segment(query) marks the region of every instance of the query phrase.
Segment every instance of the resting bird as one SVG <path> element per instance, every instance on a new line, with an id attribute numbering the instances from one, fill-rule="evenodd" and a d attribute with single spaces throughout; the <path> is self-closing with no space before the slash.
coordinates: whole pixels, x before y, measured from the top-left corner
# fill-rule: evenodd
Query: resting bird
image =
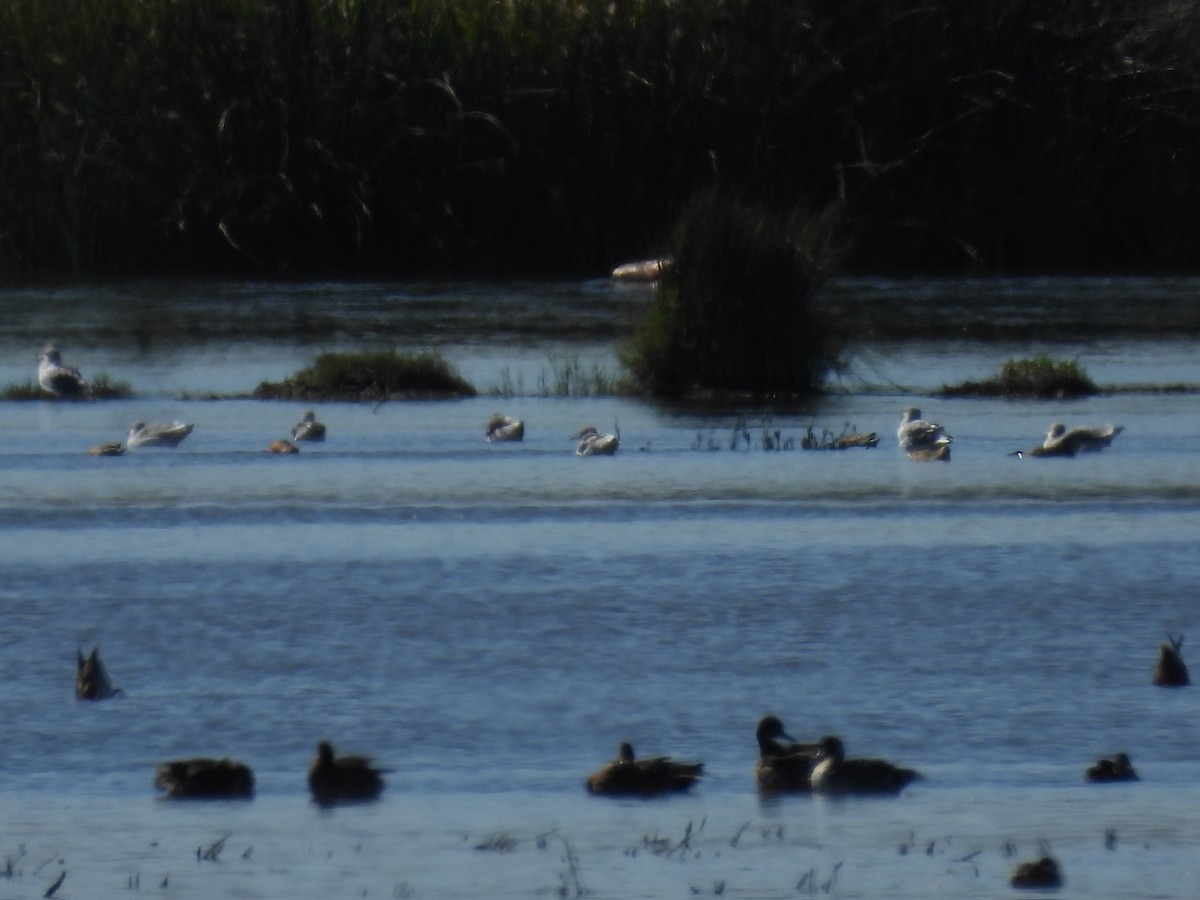
<path id="1" fill-rule="evenodd" d="M 242 763 L 229 759 L 196 758 L 162 763 L 157 767 L 154 785 L 165 792 L 169 798 L 235 798 L 248 799 L 254 795 L 254 775 L 250 768 Z"/>
<path id="2" fill-rule="evenodd" d="M 585 426 L 575 437 L 578 441 L 576 452 L 577 456 L 614 455 L 618 450 L 620 441 L 618 428 L 614 434 L 601 434 L 592 426 Z"/>
<path id="3" fill-rule="evenodd" d="M 843 745 L 839 737 L 827 736 L 821 739 L 821 758 L 814 767 L 811 776 L 813 792 L 832 794 L 897 794 L 911 782 L 922 778 L 916 771 L 898 767 L 882 759 L 846 759 Z"/>
<path id="4" fill-rule="evenodd" d="M 1169 636 L 1169 643 L 1160 644 L 1159 655 L 1152 677 L 1152 684 L 1159 686 L 1186 686 L 1190 684 L 1189 673 L 1180 653 L 1184 638 L 1181 634 L 1178 639 Z"/>
<path id="5" fill-rule="evenodd" d="M 76 697 L 80 700 L 99 700 L 111 698 L 120 692 L 120 688 L 114 688 L 105 667 L 98 654 L 98 648 L 93 648 L 91 654 L 85 658 L 82 653 L 81 649 L 77 650 L 77 666 Z"/>
<path id="6" fill-rule="evenodd" d="M 90 455 L 97 456 L 121 456 L 125 451 L 125 447 L 119 442 L 109 442 L 96 445 L 92 447 L 87 451 Z"/>
<path id="7" fill-rule="evenodd" d="M 127 445 L 132 448 L 145 446 L 166 447 L 174 448 L 193 431 L 194 425 L 176 421 L 170 424 L 154 424 L 148 425 L 142 421 L 135 421 L 130 429 L 127 438 Z"/>
<path id="8" fill-rule="evenodd" d="M 293 439 L 299 441 L 324 441 L 326 434 L 326 426 L 315 420 L 315 411 L 308 411 L 296 425 L 292 428 L 291 433 Z"/>
<path id="9" fill-rule="evenodd" d="M 1119 753 L 1111 758 L 1102 758 L 1086 770 L 1085 775 L 1087 781 L 1095 783 L 1107 783 L 1140 780 L 1127 754 Z"/>
<path id="10" fill-rule="evenodd" d="M 89 385 L 82 377 L 78 369 L 62 363 L 60 350 L 52 344 L 46 346 L 39 358 L 38 377 L 39 385 L 47 392 L 57 397 L 67 399 L 78 399 L 86 395 Z"/>
<path id="11" fill-rule="evenodd" d="M 1010 885 L 1015 888 L 1030 889 L 1055 889 L 1062 886 L 1062 876 L 1057 862 L 1051 857 L 1046 856 L 1036 861 L 1021 863 L 1014 872 L 1010 880 Z"/>
<path id="12" fill-rule="evenodd" d="M 309 767 L 308 782 L 314 798 L 319 804 L 330 805 L 340 802 L 366 801 L 378 797 L 384 786 L 382 771 L 374 767 L 369 758 L 356 756 L 335 757 L 332 745 L 327 741 L 320 741 L 317 756 Z"/>
<path id="13" fill-rule="evenodd" d="M 702 763 L 678 763 L 667 757 L 657 757 L 639 760 L 635 759 L 633 748 L 627 741 L 619 745 L 618 757 L 590 776 L 586 782 L 587 789 L 593 794 L 649 796 L 668 792 L 685 791 L 700 780 L 704 768 Z"/>
<path id="14" fill-rule="evenodd" d="M 300 448 L 295 444 L 285 439 L 280 439 L 272 442 L 268 447 L 268 452 L 276 454 L 295 454 L 299 452 Z"/>
<path id="15" fill-rule="evenodd" d="M 521 420 L 495 412 L 490 418 L 485 429 L 485 437 L 488 442 L 517 442 L 523 440 L 525 426 Z"/>
<path id="16" fill-rule="evenodd" d="M 1115 437 L 1123 431 L 1123 426 L 1106 425 L 1093 427 L 1089 426 L 1074 427 L 1068 431 L 1062 423 L 1055 422 L 1051 424 L 1043 443 L 1043 448 L 1058 454 L 1071 456 L 1080 452 L 1098 452 L 1109 446 Z"/>
<path id="17" fill-rule="evenodd" d="M 756 781 L 759 789 L 764 792 L 807 791 L 811 789 L 810 775 L 819 757 L 820 749 L 818 745 L 798 743 L 786 733 L 780 719 L 772 715 L 763 718 L 757 726 L 756 737 L 759 748 L 759 757 L 755 770 Z"/>
<path id="18" fill-rule="evenodd" d="M 900 426 L 897 431 L 897 438 L 900 449 L 911 455 L 914 451 L 936 450 L 951 443 L 954 439 L 946 434 L 942 425 L 922 420 L 920 410 L 915 407 L 910 407 L 905 410 Z"/>

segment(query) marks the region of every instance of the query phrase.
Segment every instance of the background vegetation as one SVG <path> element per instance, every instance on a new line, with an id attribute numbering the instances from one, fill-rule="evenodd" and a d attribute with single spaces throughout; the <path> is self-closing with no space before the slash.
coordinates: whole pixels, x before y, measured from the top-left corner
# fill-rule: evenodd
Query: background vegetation
<path id="1" fill-rule="evenodd" d="M 142 0 L 5 0 L 0 12 L 0 274 L 217 273 L 594 273 L 651 253 L 689 197 L 716 178 L 755 200 L 784 210 L 802 196 L 818 206 L 841 201 L 857 248 L 846 264 L 859 271 L 1099 271 L 1192 268 L 1200 257 L 1200 0 L 938 0 L 918 5 L 881 0 Z"/>

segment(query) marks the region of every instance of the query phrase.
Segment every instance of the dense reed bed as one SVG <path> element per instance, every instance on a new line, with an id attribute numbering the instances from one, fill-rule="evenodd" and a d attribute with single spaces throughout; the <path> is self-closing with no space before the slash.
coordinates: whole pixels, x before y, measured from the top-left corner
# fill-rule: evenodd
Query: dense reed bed
<path id="1" fill-rule="evenodd" d="M 12 0 L 0 5 L 0 208 L 0 274 L 194 273 L 592 273 L 656 251 L 674 217 L 694 192 L 717 179 L 768 205 L 843 201 L 856 249 L 846 263 L 854 270 L 1088 270 L 1187 268 L 1200 258 L 1199 11 L 1196 0 L 942 0 L 915 6 L 872 0 L 737 0 L 270 0 Z"/>

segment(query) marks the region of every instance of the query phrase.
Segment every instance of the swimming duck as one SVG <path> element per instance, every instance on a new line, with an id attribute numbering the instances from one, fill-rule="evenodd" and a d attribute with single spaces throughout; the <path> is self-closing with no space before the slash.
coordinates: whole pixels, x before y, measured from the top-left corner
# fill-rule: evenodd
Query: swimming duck
<path id="1" fill-rule="evenodd" d="M 125 451 L 125 447 L 119 442 L 112 442 L 95 445 L 87 451 L 90 455 L 99 456 L 117 456 L 122 455 Z"/>
<path id="2" fill-rule="evenodd" d="M 154 446 L 174 448 L 193 431 L 194 425 L 176 421 L 170 424 L 154 424 L 148 425 L 140 420 L 133 423 L 128 433 L 127 440 L 128 447 Z"/>
<path id="3" fill-rule="evenodd" d="M 934 450 L 951 443 L 954 439 L 946 434 L 942 425 L 921 419 L 921 411 L 915 407 L 909 407 L 904 412 L 902 420 L 897 432 L 897 438 L 900 449 L 911 455 L 913 451 L 926 450 Z"/>
<path id="4" fill-rule="evenodd" d="M 268 447 L 268 451 L 275 454 L 294 454 L 299 452 L 300 448 L 295 444 L 285 439 L 280 439 L 272 442 Z"/>
<path id="5" fill-rule="evenodd" d="M 760 721 L 755 732 L 759 748 L 759 758 L 755 768 L 756 781 L 759 789 L 764 792 L 807 791 L 811 789 L 810 777 L 814 765 L 819 758 L 820 750 L 819 745 L 798 743 L 786 733 L 780 719 L 770 714 Z"/>
<path id="6" fill-rule="evenodd" d="M 1045 856 L 1036 861 L 1021 863 L 1016 869 L 1010 880 L 1011 886 L 1015 888 L 1034 889 L 1054 889 L 1062 886 L 1062 876 L 1057 862 L 1051 856 Z"/>
<path id="7" fill-rule="evenodd" d="M 293 439 L 299 441 L 324 441 L 326 434 L 326 426 L 315 420 L 315 411 L 308 411 L 296 425 L 292 428 L 291 433 Z"/>
<path id="8" fill-rule="evenodd" d="M 363 801 L 375 799 L 381 792 L 384 786 L 382 771 L 374 767 L 369 758 L 354 756 L 335 757 L 332 745 L 327 741 L 321 741 L 318 745 L 316 757 L 309 768 L 308 783 L 315 800 L 324 806 L 346 801 Z"/>
<path id="9" fill-rule="evenodd" d="M 614 434 L 600 434 L 594 426 L 586 426 L 573 437 L 578 440 L 576 451 L 576 456 L 614 455 L 618 450 L 620 441 L 618 428 Z"/>
<path id="10" fill-rule="evenodd" d="M 78 369 L 62 363 L 60 351 L 55 345 L 51 344 L 46 346 L 39 357 L 38 378 L 39 385 L 46 391 L 56 397 L 67 399 L 78 399 L 86 395 L 89 385 L 82 377 Z"/>
<path id="11" fill-rule="evenodd" d="M 667 757 L 658 757 L 636 760 L 631 743 L 621 742 L 618 757 L 590 776 L 586 782 L 587 789 L 593 794 L 650 796 L 662 793 L 686 790 L 699 781 L 704 768 L 702 763 L 678 763 Z"/>
<path id="12" fill-rule="evenodd" d="M 255 783 L 253 773 L 247 765 L 230 759 L 195 758 L 162 763 L 157 767 L 154 785 L 172 798 L 249 798 L 253 796 Z"/>
<path id="13" fill-rule="evenodd" d="M 98 654 L 98 648 L 93 648 L 91 654 L 85 658 L 81 649 L 77 650 L 77 666 L 76 697 L 80 700 L 99 700 L 111 698 L 121 690 L 113 687 L 105 667 Z"/>
<path id="14" fill-rule="evenodd" d="M 906 451 L 906 455 L 913 461 L 950 461 L 950 444 L 943 444 L 936 447 L 920 448 Z"/>
<path id="15" fill-rule="evenodd" d="M 826 736 L 820 741 L 821 757 L 814 767 L 811 776 L 812 790 L 819 793 L 834 794 L 897 794 L 911 782 L 922 778 L 916 771 L 898 767 L 882 759 L 846 759 L 842 741 L 834 736 Z"/>
<path id="16" fill-rule="evenodd" d="M 1178 639 L 1168 636 L 1169 643 L 1160 644 L 1159 655 L 1152 677 L 1152 684 L 1159 686 L 1186 686 L 1190 684 L 1189 673 L 1180 653 L 1184 638 L 1181 634 Z"/>
<path id="17" fill-rule="evenodd" d="M 525 426 L 521 420 L 495 412 L 490 418 L 485 429 L 485 437 L 488 442 L 515 442 L 523 440 Z"/>
<path id="18" fill-rule="evenodd" d="M 1051 424 L 1043 443 L 1043 448 L 1056 451 L 1063 455 L 1073 455 L 1079 452 L 1098 452 L 1109 446 L 1115 437 L 1124 430 L 1123 426 L 1114 426 L 1110 424 L 1102 426 L 1080 426 L 1069 430 L 1061 423 L 1056 422 Z"/>
<path id="19" fill-rule="evenodd" d="M 1111 758 L 1102 758 L 1086 770 L 1085 775 L 1087 781 L 1097 783 L 1107 783 L 1140 780 L 1127 754 L 1119 753 Z"/>

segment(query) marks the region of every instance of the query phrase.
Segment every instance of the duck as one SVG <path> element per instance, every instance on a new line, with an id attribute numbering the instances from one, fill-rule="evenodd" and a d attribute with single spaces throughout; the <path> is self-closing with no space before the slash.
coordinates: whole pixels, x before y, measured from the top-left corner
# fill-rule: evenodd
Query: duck
<path id="1" fill-rule="evenodd" d="M 617 757 L 587 778 L 585 784 L 590 793 L 617 796 L 650 796 L 671 792 L 686 791 L 699 781 L 703 773 L 703 763 L 687 763 L 677 762 L 668 757 L 656 757 L 637 760 L 631 743 L 623 742 L 619 745 Z"/>
<path id="2" fill-rule="evenodd" d="M 914 461 L 922 462 L 927 461 L 944 461 L 949 462 L 951 457 L 950 452 L 950 444 L 943 444 L 936 447 L 921 448 L 905 451 L 908 458 Z"/>
<path id="3" fill-rule="evenodd" d="M 326 426 L 322 423 L 316 421 L 315 412 L 310 410 L 306 412 L 299 422 L 292 428 L 291 433 L 293 440 L 300 441 L 323 441 L 326 436 Z"/>
<path id="4" fill-rule="evenodd" d="M 1152 677 L 1153 685 L 1171 687 L 1186 686 L 1190 684 L 1188 669 L 1181 656 L 1181 650 L 1184 638 L 1182 634 L 1176 639 L 1168 635 L 1168 643 L 1159 644 L 1159 656 Z"/>
<path id="5" fill-rule="evenodd" d="M 299 452 L 300 448 L 295 444 L 285 439 L 280 439 L 272 442 L 268 447 L 268 452 L 276 454 L 294 454 Z"/>
<path id="6" fill-rule="evenodd" d="M 603 455 L 615 455 L 620 445 L 619 428 L 612 434 L 601 434 L 594 426 L 586 426 L 573 436 L 578 442 L 576 449 L 576 455 L 581 457 Z"/>
<path id="7" fill-rule="evenodd" d="M 80 647 L 77 651 L 77 665 L 76 696 L 78 700 L 100 700 L 112 698 L 120 692 L 120 688 L 114 688 L 104 665 L 99 655 L 98 648 L 94 647 L 89 656 L 85 658 Z"/>
<path id="8" fill-rule="evenodd" d="M 1129 756 L 1122 752 L 1110 758 L 1102 758 L 1086 770 L 1085 777 L 1087 781 L 1095 783 L 1108 783 L 1140 780 L 1131 763 Z"/>
<path id="9" fill-rule="evenodd" d="M 62 362 L 60 350 L 54 344 L 48 344 L 39 356 L 38 381 L 43 390 L 56 397 L 64 399 L 79 399 L 86 396 L 90 386 L 83 378 L 79 370 Z"/>
<path id="10" fill-rule="evenodd" d="M 1022 863 L 1018 865 L 1010 879 L 1010 885 L 1015 888 L 1028 889 L 1055 889 L 1062 886 L 1063 881 L 1057 861 L 1048 855 L 1035 861 Z"/>
<path id="11" fill-rule="evenodd" d="M 921 410 L 916 407 L 908 407 L 904 411 L 901 423 L 897 431 L 897 438 L 900 449 L 911 455 L 913 451 L 937 449 L 952 442 L 953 438 L 946 434 L 942 425 L 924 420 L 921 416 Z"/>
<path id="12" fill-rule="evenodd" d="M 651 283 L 657 281 L 671 265 L 671 258 L 661 257 L 621 264 L 612 269 L 611 278 L 615 281 L 622 282 Z"/>
<path id="13" fill-rule="evenodd" d="M 524 421 L 499 413 L 495 413 L 490 418 L 485 429 L 485 436 L 488 443 L 509 442 L 518 442 L 523 440 L 525 428 Z"/>
<path id="14" fill-rule="evenodd" d="M 820 751 L 819 745 L 798 743 L 786 733 L 782 721 L 774 715 L 769 715 L 761 719 L 756 729 L 756 737 L 759 748 L 759 758 L 755 768 L 756 783 L 760 791 L 771 792 L 809 791 L 811 787 L 810 779 L 812 770 L 819 757 Z"/>
<path id="15" fill-rule="evenodd" d="M 314 798 L 319 804 L 330 805 L 340 802 L 366 801 L 376 799 L 384 788 L 383 770 L 377 769 L 368 757 L 352 756 L 336 757 L 331 742 L 322 740 L 318 745 L 316 757 L 311 764 L 308 773 L 308 783 Z"/>
<path id="16" fill-rule="evenodd" d="M 87 451 L 90 455 L 97 456 L 119 456 L 125 453 L 125 448 L 123 444 L 119 442 L 108 442 L 99 444 L 92 447 Z"/>
<path id="17" fill-rule="evenodd" d="M 154 785 L 165 792 L 167 797 L 203 799 L 226 798 L 247 799 L 253 796 L 255 784 L 254 774 L 246 764 L 227 758 L 192 758 L 161 763 L 156 770 Z"/>
<path id="18" fill-rule="evenodd" d="M 170 424 L 147 424 L 140 420 L 133 423 L 128 433 L 127 444 L 130 448 L 148 446 L 174 448 L 193 431 L 194 425 L 176 421 Z"/>
<path id="19" fill-rule="evenodd" d="M 1115 437 L 1123 431 L 1125 427 L 1109 424 L 1102 426 L 1080 426 L 1068 430 L 1062 423 L 1054 422 L 1050 426 L 1043 442 L 1043 448 L 1056 451 L 1062 455 L 1073 455 L 1079 452 L 1098 452 L 1109 446 Z"/>
<path id="20" fill-rule="evenodd" d="M 920 774 L 913 770 L 899 767 L 881 759 L 846 759 L 843 742 L 837 736 L 826 736 L 820 741 L 821 757 L 814 767 L 811 776 L 812 790 L 817 793 L 830 794 L 898 794 L 910 783 L 921 778 Z"/>

